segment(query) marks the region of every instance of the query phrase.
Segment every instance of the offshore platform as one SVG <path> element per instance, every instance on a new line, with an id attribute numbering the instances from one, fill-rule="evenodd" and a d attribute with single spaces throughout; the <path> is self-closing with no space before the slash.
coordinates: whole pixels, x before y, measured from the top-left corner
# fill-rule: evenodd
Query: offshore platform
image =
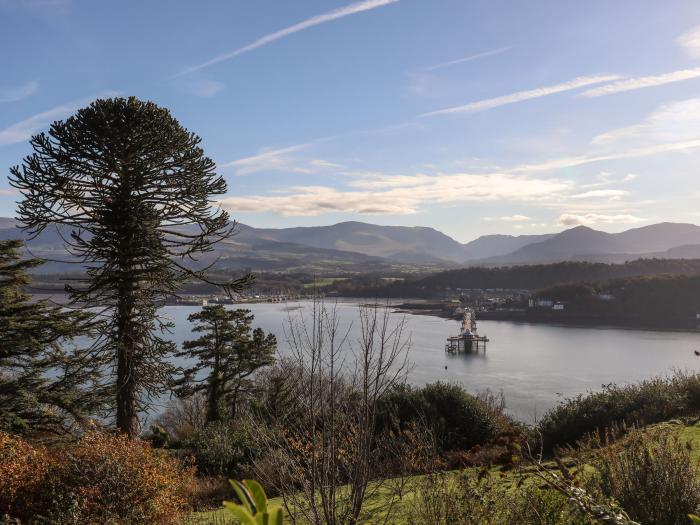
<path id="1" fill-rule="evenodd" d="M 486 344 L 490 340 L 485 336 L 479 336 L 477 333 L 475 311 L 469 308 L 465 308 L 461 328 L 460 334 L 456 336 L 447 337 L 447 342 L 445 346 L 445 351 L 450 353 L 469 352 L 467 353 L 477 352 L 481 349 L 486 352 Z"/>

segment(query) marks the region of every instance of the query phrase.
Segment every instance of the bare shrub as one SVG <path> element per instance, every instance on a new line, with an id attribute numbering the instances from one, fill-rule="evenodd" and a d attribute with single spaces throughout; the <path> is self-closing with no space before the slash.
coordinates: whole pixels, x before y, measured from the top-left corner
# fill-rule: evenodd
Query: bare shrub
<path id="1" fill-rule="evenodd" d="M 292 350 L 285 391 L 292 391 L 298 410 L 294 419 L 283 416 L 262 435 L 271 459 L 258 473 L 258 478 L 275 492 L 281 494 L 291 523 L 309 523 L 313 525 L 342 525 L 358 523 L 371 511 L 373 524 L 390 519 L 391 509 L 400 495 L 404 484 L 382 477 L 387 467 L 386 457 L 400 448 L 396 444 L 402 436 L 377 434 L 377 410 L 380 402 L 396 385 L 405 381 L 408 345 L 403 335 L 404 319 L 392 324 L 388 308 L 361 307 L 359 311 L 361 335 L 358 341 L 349 341 L 347 332 L 341 332 L 336 310 L 315 299 L 309 317 L 290 321 L 288 336 Z M 382 510 L 373 505 L 371 510 L 365 505 L 369 500 L 382 502 Z"/>
<path id="2" fill-rule="evenodd" d="M 183 442 L 204 428 L 206 424 L 206 398 L 201 392 L 184 399 L 176 398 L 169 401 L 166 408 L 162 414 L 156 419 L 155 423 L 163 428 L 167 433 L 170 438 L 176 442 Z"/>

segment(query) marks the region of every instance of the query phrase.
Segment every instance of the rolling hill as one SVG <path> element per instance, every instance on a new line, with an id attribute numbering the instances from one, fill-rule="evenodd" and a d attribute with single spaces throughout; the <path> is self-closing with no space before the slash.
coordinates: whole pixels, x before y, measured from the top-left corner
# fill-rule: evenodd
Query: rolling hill
<path id="1" fill-rule="evenodd" d="M 202 265 L 217 259 L 216 269 L 225 270 L 343 272 L 377 272 L 406 270 L 406 264 L 413 269 L 432 270 L 468 266 L 499 266 L 574 261 L 620 262 L 641 258 L 694 258 L 700 256 L 700 226 L 676 223 L 661 223 L 612 234 L 581 226 L 554 234 L 513 236 L 509 235 L 487 235 L 463 244 L 432 228 L 376 225 L 353 221 L 326 226 L 273 229 L 239 225 L 236 235 L 219 245 L 214 252 L 205 256 Z M 49 230 L 27 244 L 31 253 L 51 261 L 42 268 L 43 272 L 62 272 L 74 270 L 74 265 L 64 262 L 71 260 L 63 245 L 63 238 L 54 230 Z M 24 237 L 12 219 L 0 218 L 0 239 Z"/>

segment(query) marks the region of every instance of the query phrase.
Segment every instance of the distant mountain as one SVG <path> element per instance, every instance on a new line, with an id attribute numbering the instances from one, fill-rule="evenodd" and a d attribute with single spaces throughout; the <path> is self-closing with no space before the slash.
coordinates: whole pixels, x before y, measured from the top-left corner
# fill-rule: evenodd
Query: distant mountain
<path id="1" fill-rule="evenodd" d="M 446 235 L 432 228 L 423 227 L 383 226 L 351 221 L 328 226 L 287 228 L 281 229 L 260 229 L 242 226 L 241 234 L 254 235 L 259 238 L 283 242 L 291 242 L 319 248 L 356 252 L 404 262 L 462 262 L 467 259 L 465 246 Z"/>
<path id="2" fill-rule="evenodd" d="M 556 234 L 545 234 L 543 235 L 521 235 L 517 236 L 507 235 L 488 235 L 482 236 L 464 245 L 464 250 L 465 260 L 481 259 L 506 255 L 515 251 L 525 246 L 549 239 Z"/>
<path id="3" fill-rule="evenodd" d="M 700 227 L 692 224 L 672 223 L 661 223 L 653 225 L 629 230 L 615 234 L 606 233 L 582 226 L 566 230 L 542 241 L 529 244 L 506 255 L 485 259 L 480 262 L 494 264 L 522 264 L 541 263 L 574 260 L 588 260 L 592 261 L 609 260 L 611 255 L 618 255 L 630 258 L 638 258 L 642 256 L 658 256 L 660 252 L 665 252 L 683 246 L 700 244 Z"/>
<path id="4" fill-rule="evenodd" d="M 581 226 L 555 234 L 510 236 L 506 235 L 485 235 L 465 245 L 430 227 L 382 226 L 352 221 L 325 226 L 272 229 L 239 225 L 237 234 L 219 245 L 200 262 L 204 264 L 217 260 L 215 268 L 223 270 L 251 269 L 255 271 L 320 272 L 368 272 L 396 270 L 409 265 L 426 270 L 461 266 L 531 264 L 570 261 L 622 262 L 639 258 L 694 258 L 700 256 L 700 227 L 692 224 L 662 223 L 612 234 Z M 65 249 L 63 237 L 67 237 L 69 232 L 64 230 L 63 236 L 53 228 L 28 243 L 31 254 L 51 261 L 39 270 L 43 272 L 75 271 L 75 266 L 68 263 L 71 258 Z M 0 218 L 0 239 L 23 237 L 13 219 Z"/>

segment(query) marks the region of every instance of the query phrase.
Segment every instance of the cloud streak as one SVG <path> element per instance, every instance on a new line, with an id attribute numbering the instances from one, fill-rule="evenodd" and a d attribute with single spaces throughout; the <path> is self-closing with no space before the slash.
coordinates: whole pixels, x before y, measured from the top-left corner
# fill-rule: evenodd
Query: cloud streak
<path id="1" fill-rule="evenodd" d="M 107 92 L 96 97 L 69 102 L 51 109 L 34 115 L 28 118 L 11 125 L 4 129 L 0 130 L 0 145 L 7 145 L 22 142 L 29 139 L 36 133 L 43 128 L 45 128 L 54 121 L 68 116 L 91 102 L 96 98 L 102 98 L 116 95 L 118 93 L 112 92 Z"/>
<path id="2" fill-rule="evenodd" d="M 591 76 L 578 77 L 569 81 L 549 86 L 523 91 L 516 92 L 511 94 L 482 100 L 459 106 L 451 107 L 422 114 L 421 117 L 425 117 L 452 114 L 480 112 L 502 106 L 516 103 L 576 89 L 599 83 L 608 82 L 619 79 L 620 75 L 597 75 Z"/>
<path id="3" fill-rule="evenodd" d="M 440 69 L 479 59 L 501 54 L 512 49 L 514 46 L 507 46 L 475 54 L 469 56 L 454 60 L 434 65 L 423 69 L 422 72 L 431 72 Z"/>
<path id="4" fill-rule="evenodd" d="M 183 70 L 173 77 L 177 77 L 196 72 L 222 62 L 227 61 L 235 57 L 249 52 L 286 37 L 309 28 L 348 16 L 371 10 L 391 4 L 400 0 L 363 0 L 307 19 L 301 22 L 261 37 L 249 44 L 239 48 L 215 57 L 209 60 Z"/>
<path id="5" fill-rule="evenodd" d="M 2 90 L 0 90 L 0 103 L 6 103 L 19 101 L 32 95 L 38 90 L 39 86 L 38 82 L 32 81 L 18 87 Z"/>
<path id="6" fill-rule="evenodd" d="M 658 75 L 633 78 L 621 80 L 582 92 L 582 96 L 587 97 L 597 97 L 615 94 L 629 91 L 659 86 L 692 79 L 700 77 L 700 68 L 695 68 L 675 71 Z"/>

